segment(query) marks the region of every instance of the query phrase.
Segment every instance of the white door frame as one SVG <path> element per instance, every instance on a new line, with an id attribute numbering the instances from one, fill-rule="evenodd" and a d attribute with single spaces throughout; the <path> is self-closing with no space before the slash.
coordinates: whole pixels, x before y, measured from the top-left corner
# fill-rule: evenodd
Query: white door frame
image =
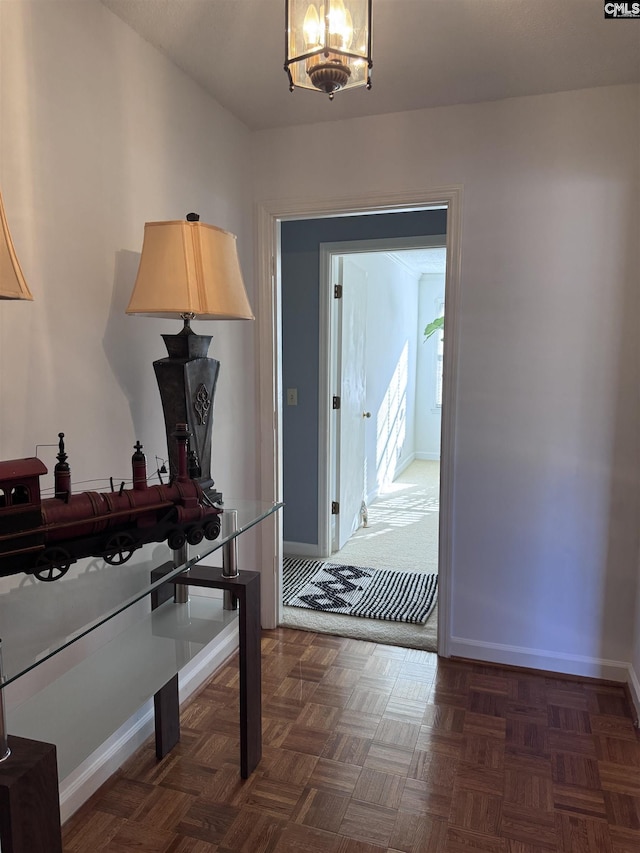
<path id="1" fill-rule="evenodd" d="M 446 235 L 430 235 L 421 237 L 376 238 L 371 239 L 320 244 L 319 383 L 318 496 L 319 500 L 318 519 L 318 548 L 320 555 L 330 555 L 332 551 L 332 517 L 330 511 L 331 501 L 339 499 L 333 492 L 333 471 L 336 463 L 335 454 L 336 437 L 332 418 L 333 412 L 330 402 L 335 391 L 333 384 L 334 378 L 331 369 L 331 358 L 335 346 L 332 309 L 334 302 L 331 274 L 333 258 L 353 254 L 370 254 L 378 252 L 397 252 L 409 249 L 431 248 L 446 245 Z"/>
<path id="2" fill-rule="evenodd" d="M 265 501 L 282 500 L 282 381 L 280 223 L 286 220 L 322 218 L 349 214 L 399 212 L 446 206 L 447 210 L 447 263 L 445 296 L 447 331 L 444 340 L 444 360 L 447 367 L 443 381 L 442 430 L 440 482 L 439 591 L 438 620 L 438 653 L 449 656 L 451 616 L 453 475 L 455 432 L 455 393 L 457 372 L 459 295 L 460 285 L 462 186 L 455 185 L 432 190 L 390 194 L 379 193 L 363 197 L 309 201 L 283 200 L 268 201 L 257 205 L 257 255 L 256 260 L 258 315 L 258 343 L 257 352 L 260 479 L 260 498 Z M 262 626 L 270 629 L 279 623 L 281 614 L 282 550 L 282 527 L 281 512 L 261 524 Z"/>

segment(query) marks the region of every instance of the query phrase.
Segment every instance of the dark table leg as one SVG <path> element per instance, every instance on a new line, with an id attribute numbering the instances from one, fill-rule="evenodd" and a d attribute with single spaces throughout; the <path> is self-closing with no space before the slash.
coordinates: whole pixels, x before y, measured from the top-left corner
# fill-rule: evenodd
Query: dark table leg
<path id="1" fill-rule="evenodd" d="M 260 573 L 242 571 L 234 578 L 223 577 L 221 569 L 212 567 L 194 566 L 187 572 L 173 579 L 172 583 L 231 591 L 237 597 L 239 604 L 240 733 L 241 747 L 240 761 L 242 778 L 248 778 L 261 760 L 262 754 L 261 673 L 260 596 Z"/>
<path id="2" fill-rule="evenodd" d="M 262 756 L 261 674 L 260 597 L 260 578 L 258 574 L 244 589 L 244 597 L 240 598 L 239 625 L 240 708 L 241 754 L 241 778 L 248 778 L 256 767 Z"/>
<path id="3" fill-rule="evenodd" d="M 0 764 L 0 840 L 3 853 L 62 853 L 61 828 L 56 753 L 55 745 L 23 738 L 9 736 L 8 741 L 11 753 L 8 759 Z"/>

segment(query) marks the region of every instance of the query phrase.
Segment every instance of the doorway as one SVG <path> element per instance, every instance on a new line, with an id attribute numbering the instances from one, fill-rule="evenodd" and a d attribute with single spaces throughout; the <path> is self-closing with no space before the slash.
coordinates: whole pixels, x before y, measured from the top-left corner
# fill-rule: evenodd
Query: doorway
<path id="1" fill-rule="evenodd" d="M 321 245 L 320 253 L 321 310 L 319 354 L 321 415 L 327 426 L 318 435 L 320 460 L 325 459 L 324 473 L 319 479 L 319 554 L 327 557 L 342 549 L 350 536 L 362 526 L 362 508 L 377 498 L 414 460 L 440 462 L 442 401 L 443 339 L 441 333 L 426 340 L 424 332 L 428 324 L 444 314 L 446 271 L 446 234 L 425 237 L 358 241 Z M 330 509 L 336 502 L 340 511 L 336 514 Z M 335 282 L 341 289 L 337 298 L 334 289 Z M 435 489 L 439 495 L 439 470 Z"/>
<path id="2" fill-rule="evenodd" d="M 457 185 L 429 191 L 388 194 L 374 193 L 367 196 L 319 201 L 274 201 L 258 205 L 258 280 L 259 344 L 261 497 L 265 500 L 282 499 L 282 443 L 285 389 L 282 374 L 282 327 L 280 318 L 282 294 L 281 226 L 286 222 L 333 217 L 366 219 L 373 214 L 433 210 L 445 210 L 447 225 L 447 307 L 448 323 L 444 357 L 448 366 L 443 386 L 441 473 L 439 563 L 438 652 L 445 656 L 449 654 L 451 538 L 450 522 L 453 502 L 453 438 L 455 431 L 455 398 L 451 392 L 455 385 L 457 354 L 457 309 L 459 285 L 462 188 Z M 263 627 L 274 627 L 282 618 L 279 606 L 282 569 L 283 524 L 278 514 L 261 527 L 262 621 Z M 318 406 L 308 426 L 306 441 L 312 448 L 324 426 L 318 419 Z M 304 471 L 314 477 L 313 462 L 303 458 Z M 301 319 L 301 334 L 313 337 L 313 330 Z M 317 527 L 311 534 L 317 546 Z"/>
<path id="3" fill-rule="evenodd" d="M 444 308 L 446 236 L 436 235 L 425 238 L 369 240 L 320 245 L 320 349 L 321 381 L 320 400 L 324 402 L 329 429 L 319 434 L 320 458 L 326 460 L 325 478 L 329 491 L 319 502 L 322 558 L 333 564 L 393 573 L 394 578 L 432 575 L 434 585 L 438 569 L 440 420 L 438 340 L 424 340 L 424 328 Z M 283 624 L 435 651 L 437 611 L 429 616 L 426 625 L 359 617 L 330 618 L 305 608 L 283 607 Z M 289 594 L 305 564 L 288 552 L 289 542 L 285 542 L 286 590 Z M 376 598 L 378 609 L 393 605 L 385 594 Z M 325 606 L 340 606 L 340 599 Z M 389 584 L 389 596 L 396 594 Z"/>

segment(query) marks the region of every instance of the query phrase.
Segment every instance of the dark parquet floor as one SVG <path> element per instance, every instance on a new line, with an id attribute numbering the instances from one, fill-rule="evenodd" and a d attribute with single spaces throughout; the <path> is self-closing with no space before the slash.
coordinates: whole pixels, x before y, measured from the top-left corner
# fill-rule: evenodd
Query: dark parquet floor
<path id="1" fill-rule="evenodd" d="M 238 768 L 237 660 L 229 660 L 182 712 L 182 743 L 159 763 L 150 741 L 64 826 L 64 853 L 147 853 L 423 853 L 640 853 L 640 746 L 622 687 L 464 662 L 440 660 L 432 653 L 280 628 L 263 634 L 264 755 L 251 779 L 241 781 Z"/>

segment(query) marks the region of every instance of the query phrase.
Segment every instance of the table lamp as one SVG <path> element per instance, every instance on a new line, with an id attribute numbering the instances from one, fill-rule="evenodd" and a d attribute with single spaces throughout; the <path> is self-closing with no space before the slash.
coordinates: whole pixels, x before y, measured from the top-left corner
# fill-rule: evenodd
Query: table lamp
<path id="1" fill-rule="evenodd" d="M 1 193 L 0 194 L 0 299 L 19 299 L 32 301 L 33 297 L 27 285 L 18 260 L 9 230 Z M 11 753 L 8 743 L 4 705 L 4 693 L 0 688 L 0 763 L 7 759 Z M 1 644 L 0 639 L 0 682 L 3 678 Z"/>
<path id="2" fill-rule="evenodd" d="M 190 472 L 214 501 L 221 501 L 222 494 L 215 490 L 210 468 L 213 405 L 220 363 L 207 355 L 212 336 L 195 334 L 190 325 L 192 319 L 254 319 L 244 286 L 239 262 L 235 235 L 214 226 L 199 222 L 198 214 L 188 214 L 185 220 L 146 223 L 138 273 L 126 313 L 160 317 L 177 317 L 183 320 L 183 329 L 176 335 L 163 335 L 169 356 L 153 362 L 164 413 L 170 473 L 175 478 L 178 469 L 176 443 L 172 436 L 177 424 L 187 424 L 190 432 L 189 447 Z"/>
<path id="3" fill-rule="evenodd" d="M 19 299 L 32 301 L 33 297 L 27 285 L 18 260 L 15 251 L 9 230 L 1 194 L 0 192 L 0 299 Z"/>

